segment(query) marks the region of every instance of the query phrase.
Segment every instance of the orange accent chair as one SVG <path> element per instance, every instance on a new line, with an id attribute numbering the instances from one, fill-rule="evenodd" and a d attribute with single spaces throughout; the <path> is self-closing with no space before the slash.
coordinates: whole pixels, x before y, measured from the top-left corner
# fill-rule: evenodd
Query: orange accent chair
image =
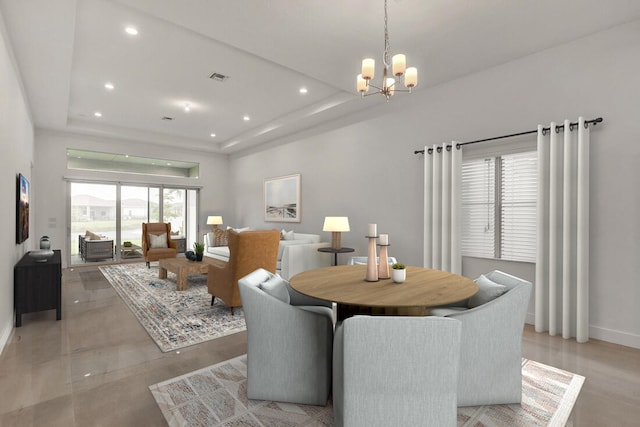
<path id="1" fill-rule="evenodd" d="M 175 258 L 177 254 L 177 243 L 170 238 L 171 234 L 171 223 L 142 223 L 142 251 L 147 265 L 150 269 L 150 262 L 168 258 Z M 164 234 L 165 238 L 161 238 Z"/>
<path id="2" fill-rule="evenodd" d="M 210 264 L 207 280 L 208 291 L 212 296 L 211 306 L 217 297 L 230 307 L 233 315 L 234 307 L 241 306 L 242 302 L 238 285 L 240 279 L 257 269 L 262 268 L 275 274 L 277 262 L 280 237 L 280 233 L 276 230 L 262 230 L 237 232 L 230 230 L 228 237 L 228 244 L 230 253 L 228 262 L 215 259 L 209 260 Z"/>

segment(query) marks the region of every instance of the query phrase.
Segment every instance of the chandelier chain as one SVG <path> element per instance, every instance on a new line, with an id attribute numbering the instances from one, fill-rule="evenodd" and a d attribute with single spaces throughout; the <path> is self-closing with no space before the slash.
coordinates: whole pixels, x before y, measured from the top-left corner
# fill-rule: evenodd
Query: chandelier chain
<path id="1" fill-rule="evenodd" d="M 384 26 L 385 40 L 385 44 L 383 62 L 384 63 L 386 68 L 390 67 L 390 62 L 389 57 L 390 47 L 388 31 L 388 25 L 387 4 L 387 0 L 385 0 L 384 5 Z"/>

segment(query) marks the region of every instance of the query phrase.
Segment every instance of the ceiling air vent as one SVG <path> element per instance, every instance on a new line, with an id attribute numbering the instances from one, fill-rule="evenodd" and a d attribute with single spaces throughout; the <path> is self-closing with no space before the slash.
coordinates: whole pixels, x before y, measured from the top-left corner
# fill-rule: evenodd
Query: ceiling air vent
<path id="1" fill-rule="evenodd" d="M 222 82 L 229 78 L 230 77 L 216 72 L 214 72 L 208 77 L 211 79 L 217 81 Z"/>
<path id="2" fill-rule="evenodd" d="M 162 120 L 169 121 L 173 120 L 175 118 L 167 116 L 163 116 L 162 119 Z"/>

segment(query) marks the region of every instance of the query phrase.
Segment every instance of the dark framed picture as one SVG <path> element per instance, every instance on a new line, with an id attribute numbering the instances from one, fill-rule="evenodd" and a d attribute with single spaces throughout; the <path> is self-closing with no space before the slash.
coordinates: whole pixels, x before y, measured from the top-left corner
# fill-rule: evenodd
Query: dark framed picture
<path id="1" fill-rule="evenodd" d="M 16 214 L 16 243 L 20 244 L 29 238 L 29 211 L 30 185 L 28 180 L 20 173 L 17 178 L 17 191 Z"/>

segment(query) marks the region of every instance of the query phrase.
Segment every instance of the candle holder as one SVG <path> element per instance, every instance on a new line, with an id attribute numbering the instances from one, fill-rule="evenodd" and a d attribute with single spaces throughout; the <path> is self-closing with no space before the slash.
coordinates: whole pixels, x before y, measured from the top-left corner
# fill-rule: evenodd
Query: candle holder
<path id="1" fill-rule="evenodd" d="M 376 261 L 377 257 L 376 240 L 378 236 L 366 236 L 369 240 L 368 246 L 368 250 L 367 267 L 365 279 L 366 281 L 373 282 L 378 281 L 378 270 Z"/>
<path id="2" fill-rule="evenodd" d="M 378 279 L 390 279 L 390 270 L 388 260 L 388 252 L 387 248 L 391 245 L 385 244 L 387 245 L 379 244 L 380 248 L 380 252 L 378 268 Z"/>

